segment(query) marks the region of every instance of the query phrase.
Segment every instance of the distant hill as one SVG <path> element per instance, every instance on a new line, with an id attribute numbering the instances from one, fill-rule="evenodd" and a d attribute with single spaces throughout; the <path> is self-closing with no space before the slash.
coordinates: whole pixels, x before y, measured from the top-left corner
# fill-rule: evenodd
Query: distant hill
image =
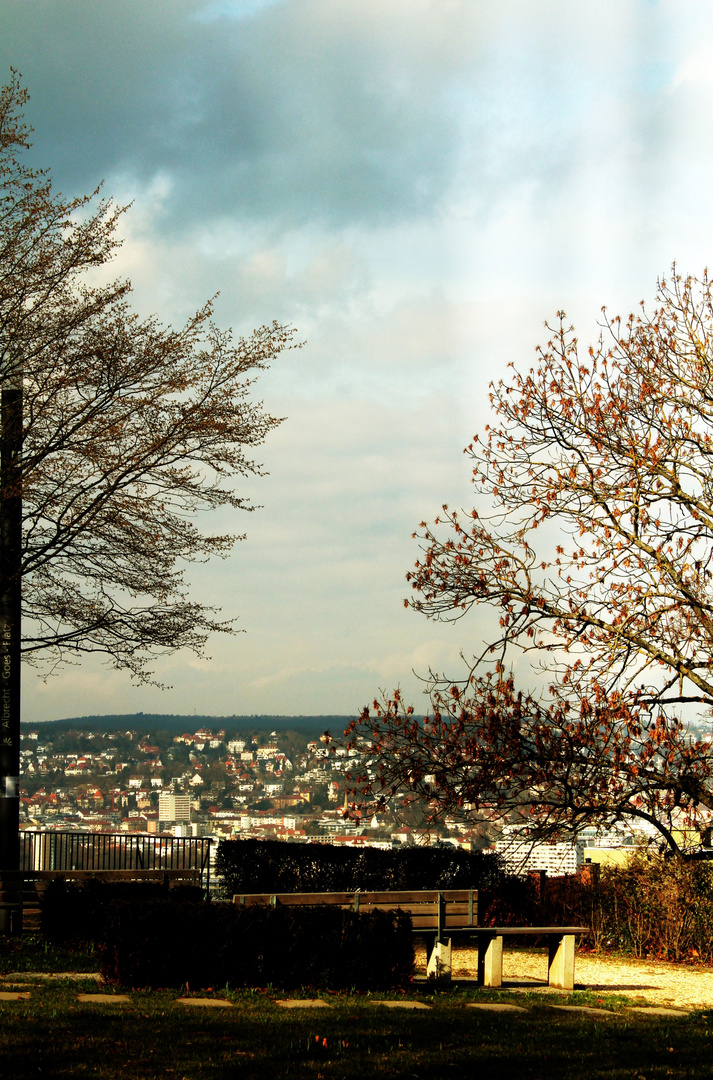
<path id="1" fill-rule="evenodd" d="M 273 731 L 294 731 L 315 738 L 327 730 L 338 737 L 354 717 L 346 715 L 300 716 L 274 716 L 270 715 L 224 716 L 137 713 L 130 714 L 115 714 L 65 718 L 41 723 L 24 723 L 25 728 L 39 728 L 43 731 L 83 731 L 97 729 L 108 731 L 154 731 L 163 730 L 178 734 L 186 732 L 192 733 L 203 727 L 212 730 L 225 729 L 227 734 Z"/>

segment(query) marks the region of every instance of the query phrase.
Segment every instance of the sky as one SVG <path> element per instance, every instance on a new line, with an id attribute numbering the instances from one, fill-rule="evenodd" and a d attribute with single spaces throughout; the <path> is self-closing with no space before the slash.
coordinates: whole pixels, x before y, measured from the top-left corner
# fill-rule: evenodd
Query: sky
<path id="1" fill-rule="evenodd" d="M 404 577 L 419 553 L 412 534 L 422 520 L 433 520 L 442 504 L 470 505 L 469 467 L 461 451 L 488 421 L 488 383 L 532 362 L 547 319 L 563 308 L 585 341 L 596 336 L 600 307 L 627 315 L 671 268 L 700 275 L 713 253 L 713 4 L 705 0 L 218 0 L 0 0 L 0 82 L 17 68 L 31 96 L 25 116 L 34 129 L 30 164 L 51 168 L 55 189 L 70 197 L 96 188 L 132 206 L 122 224 L 123 246 L 112 270 L 133 280 L 135 310 L 178 325 L 215 292 L 217 321 L 243 335 L 272 319 L 295 326 L 303 349 L 282 354 L 255 389 L 270 413 L 286 418 L 258 453 L 270 475 L 245 481 L 240 491 L 262 507 L 256 514 L 205 519 L 204 528 L 247 532 L 229 560 L 191 569 L 192 597 L 218 606 L 244 633 L 211 639 L 206 659 L 179 652 L 156 663 L 156 675 L 173 689 L 133 686 L 128 676 L 90 658 L 45 680 L 30 669 L 24 682 L 24 720 L 134 711 L 211 714 L 356 714 L 381 691 L 397 687 L 419 707 L 428 668 L 458 676 L 486 634 L 487 616 L 477 613 L 453 624 L 434 623 L 403 605 L 410 590 Z"/>

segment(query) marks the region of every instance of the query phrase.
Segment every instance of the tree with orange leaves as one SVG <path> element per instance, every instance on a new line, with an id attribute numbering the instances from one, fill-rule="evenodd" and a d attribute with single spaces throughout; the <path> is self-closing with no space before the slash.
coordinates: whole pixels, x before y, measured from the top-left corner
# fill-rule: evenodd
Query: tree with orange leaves
<path id="1" fill-rule="evenodd" d="M 408 578 L 416 594 L 410 605 L 433 619 L 458 619 L 479 604 L 496 611 L 500 625 L 460 683 L 434 677 L 430 684 L 432 713 L 421 722 L 397 695 L 373 704 L 352 727 L 352 738 L 371 749 L 372 767 L 362 784 L 383 797 L 405 786 L 427 800 L 433 816 L 479 813 L 527 822 L 534 837 L 627 819 L 653 825 L 671 850 L 678 847 L 675 826 L 685 819 L 695 826 L 701 807 L 713 810 L 713 781 L 708 740 L 689 733 L 688 720 L 709 717 L 713 699 L 713 281 L 680 277 L 674 269 L 670 280 L 659 281 L 655 307 L 624 319 L 604 316 L 600 340 L 582 356 L 574 331 L 560 312 L 534 367 L 491 386 L 494 422 L 465 450 L 471 461 L 478 508 L 466 513 L 444 508 L 432 527 L 421 523 L 422 554 Z M 514 650 L 534 658 L 547 679 L 540 693 L 517 693 L 510 670 Z"/>

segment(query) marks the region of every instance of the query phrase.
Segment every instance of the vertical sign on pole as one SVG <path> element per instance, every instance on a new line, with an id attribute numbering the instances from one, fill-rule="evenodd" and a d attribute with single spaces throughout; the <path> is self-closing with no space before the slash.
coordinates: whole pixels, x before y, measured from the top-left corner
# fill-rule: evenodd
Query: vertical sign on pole
<path id="1" fill-rule="evenodd" d="M 21 470 L 23 403 L 22 369 L 9 363 L 0 381 L 0 871 L 16 872 L 20 869 L 19 820 L 21 611 L 22 515 L 22 479 Z M 0 931 L 10 929 L 10 912 L 0 912 Z M 9 925 L 2 925 L 5 916 Z"/>

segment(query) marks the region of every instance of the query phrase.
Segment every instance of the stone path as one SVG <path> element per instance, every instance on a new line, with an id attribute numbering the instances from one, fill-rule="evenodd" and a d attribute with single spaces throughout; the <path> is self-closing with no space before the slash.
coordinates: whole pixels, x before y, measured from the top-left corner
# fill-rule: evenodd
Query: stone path
<path id="1" fill-rule="evenodd" d="M 402 1008 L 416 1010 L 426 1010 L 431 1007 L 422 1002 L 404 999 L 384 1000 L 373 1000 L 374 1004 L 392 1008 Z"/>
<path id="2" fill-rule="evenodd" d="M 468 1003 L 466 1007 L 481 1010 L 497 1012 L 527 1012 L 526 1007 L 500 1002 L 495 1003 Z"/>
<path id="3" fill-rule="evenodd" d="M 289 1009 L 324 1008 L 329 1008 L 328 1003 L 321 999 L 276 999 L 275 1004 L 282 1008 Z"/>
<path id="4" fill-rule="evenodd" d="M 102 982 L 102 975 L 98 972 L 83 973 L 71 972 L 14 972 L 0 977 L 1 982 L 25 980 L 31 979 L 33 983 L 45 981 L 95 981 L 98 983 Z"/>
<path id="5" fill-rule="evenodd" d="M 713 970 L 699 967 L 620 959 L 582 954 L 576 960 L 576 988 L 625 995 L 642 1004 L 627 1006 L 627 1010 L 643 1016 L 674 1018 L 686 1017 L 691 1010 L 713 1008 Z M 614 1016 L 611 1010 L 590 1005 L 561 1005 L 546 998 L 551 994 L 561 994 L 545 985 L 546 955 L 543 950 L 517 950 L 505 951 L 503 965 L 504 991 L 528 991 L 553 1009 L 598 1017 Z M 15 972 L 0 977 L 0 1004 L 30 1000 L 32 990 L 59 981 L 101 981 L 100 973 L 77 973 Z M 473 982 L 477 965 L 477 949 L 459 948 L 454 957 L 454 978 Z M 87 1006 L 106 1005 L 114 1007 L 132 1004 L 130 994 L 77 993 L 77 1002 Z M 275 999 L 277 1007 L 296 1010 L 330 1008 L 332 1003 L 321 998 L 305 999 Z M 179 1006 L 203 1008 L 232 1008 L 234 1004 L 224 999 L 188 996 L 175 999 Z M 415 999 L 400 998 L 388 1000 L 371 998 L 372 1002 L 388 1008 L 427 1010 L 432 1007 Z M 492 1012 L 513 1012 L 527 1011 L 525 1006 L 499 1002 L 470 1002 L 467 1007 Z"/>
<path id="6" fill-rule="evenodd" d="M 107 1004 L 114 1005 L 130 1003 L 131 999 L 129 995 L 115 994 L 81 994 L 77 996 L 77 1001 L 81 1003 L 102 1004 Z"/>
<path id="7" fill-rule="evenodd" d="M 205 1007 L 230 1008 L 234 1007 L 232 1003 L 223 999 L 186 997 L 175 999 L 175 1003 L 190 1006 Z"/>
<path id="8" fill-rule="evenodd" d="M 132 997 L 127 994 L 94 993 L 90 994 L 78 994 L 76 999 L 79 1004 L 90 1005 L 107 1005 L 113 1007 L 132 1004 Z M 332 1003 L 320 998 L 306 999 L 274 999 L 277 1006 L 288 1010 L 331 1009 Z M 559 1011 L 585 1014 L 602 1019 L 618 1015 L 611 1010 L 582 1005 L 563 1005 L 547 1002 L 548 1007 Z M 430 1011 L 432 1007 L 424 1002 L 408 998 L 388 999 L 372 999 L 370 1003 L 388 1008 Z M 181 1006 L 205 1008 L 234 1008 L 233 1003 L 224 999 L 193 997 L 175 998 L 174 1003 Z M 688 1011 L 654 1006 L 627 1006 L 628 1011 L 652 1017 L 682 1018 L 688 1015 Z M 470 1002 L 465 1007 L 479 1010 L 495 1012 L 527 1013 L 528 1007 L 502 1002 Z M 28 1001 L 31 997 L 31 990 L 0 990 L 0 1003 Z"/>

